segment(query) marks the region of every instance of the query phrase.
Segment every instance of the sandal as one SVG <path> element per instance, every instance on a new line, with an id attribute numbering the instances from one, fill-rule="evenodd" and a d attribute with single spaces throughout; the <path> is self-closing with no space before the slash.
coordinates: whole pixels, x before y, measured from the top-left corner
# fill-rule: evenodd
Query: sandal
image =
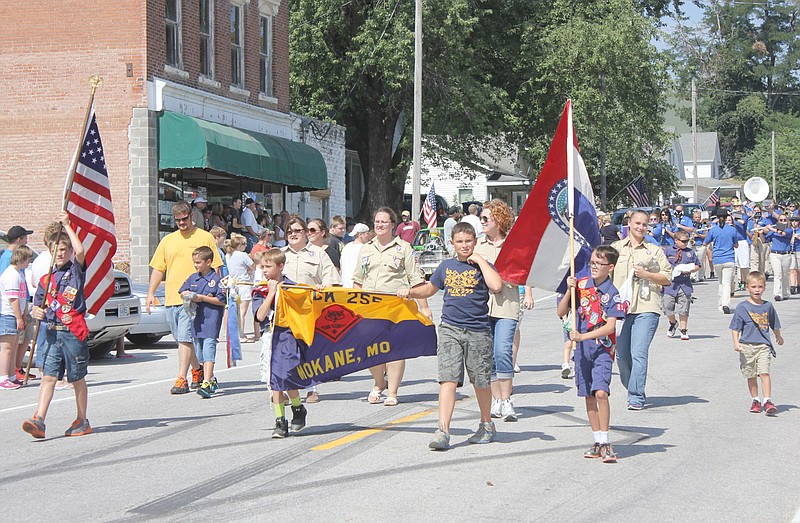
<path id="1" fill-rule="evenodd" d="M 368 398 L 368 402 L 371 404 L 376 404 L 380 403 L 381 399 L 381 395 L 384 389 L 373 388 L 373 390 L 369 393 Z"/>
<path id="2" fill-rule="evenodd" d="M 398 401 L 397 397 L 395 397 L 387 396 L 383 403 L 384 406 L 396 406 L 398 405 Z"/>

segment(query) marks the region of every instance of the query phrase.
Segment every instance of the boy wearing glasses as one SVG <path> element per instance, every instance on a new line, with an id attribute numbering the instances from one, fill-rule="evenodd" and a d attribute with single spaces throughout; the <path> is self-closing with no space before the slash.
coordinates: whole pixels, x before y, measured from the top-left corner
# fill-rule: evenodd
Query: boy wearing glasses
<path id="1" fill-rule="evenodd" d="M 584 397 L 589 421 L 594 437 L 594 444 L 584 454 L 584 458 L 601 458 L 604 463 L 615 463 L 618 458 L 609 442 L 610 406 L 608 401 L 616 340 L 615 336 L 617 318 L 624 319 L 626 308 L 609 276 L 619 258 L 619 253 L 614 247 L 601 245 L 595 248 L 590 259 L 590 276 L 578 279 L 573 276 L 567 277 L 567 285 L 576 292 L 577 316 L 574 320 L 574 328 L 570 332 L 570 340 L 577 342 L 575 350 L 575 378 L 579 397 Z M 571 293 L 566 293 L 557 306 L 557 314 L 562 317 L 570 313 Z"/>
<path id="2" fill-rule="evenodd" d="M 680 321 L 680 340 L 689 340 L 687 326 L 693 286 L 690 275 L 700 269 L 701 265 L 693 249 L 689 247 L 689 233 L 680 229 L 675 235 L 675 245 L 664 247 L 664 253 L 673 268 L 673 278 L 671 284 L 664 287 L 662 301 L 664 312 L 669 321 L 667 336 L 674 337 L 679 327 L 675 317 L 676 310 Z"/>
<path id="3" fill-rule="evenodd" d="M 166 274 L 165 296 L 167 317 L 171 332 L 178 345 L 179 369 L 178 376 L 170 392 L 172 395 L 189 393 L 190 389 L 186 377 L 191 364 L 192 370 L 192 385 L 197 389 L 203 382 L 203 370 L 196 357 L 191 330 L 192 322 L 183 306 L 183 300 L 179 291 L 184 282 L 196 271 L 192 255 L 195 249 L 204 246 L 209 247 L 213 254 L 212 268 L 218 271 L 223 264 L 214 237 L 208 232 L 197 227 L 192 220 L 192 209 L 187 201 L 178 201 L 173 205 L 172 213 L 178 230 L 167 235 L 159 243 L 150 263 L 152 270 L 150 278 L 145 311 L 150 314 L 150 308 L 156 305 L 155 292 Z"/>

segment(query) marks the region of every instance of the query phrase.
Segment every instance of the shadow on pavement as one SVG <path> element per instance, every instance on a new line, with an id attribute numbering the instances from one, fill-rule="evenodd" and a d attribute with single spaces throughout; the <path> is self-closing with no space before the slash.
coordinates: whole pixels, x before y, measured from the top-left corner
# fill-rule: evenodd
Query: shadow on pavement
<path id="1" fill-rule="evenodd" d="M 133 382 L 133 380 L 112 380 L 110 381 L 102 381 L 96 382 L 92 381 L 88 381 L 87 384 L 90 388 L 101 386 L 116 385 L 122 385 L 129 384 Z"/>
<path id="2" fill-rule="evenodd" d="M 564 384 L 554 383 L 542 383 L 544 384 L 515 385 L 513 390 L 515 394 L 542 393 L 556 393 L 558 394 L 570 391 L 573 388 Z M 567 383 L 572 383 L 571 381 L 563 380 Z"/>
<path id="3" fill-rule="evenodd" d="M 559 370 L 560 372 L 561 366 L 559 365 L 528 365 L 524 366 L 520 366 L 521 371 L 525 372 L 532 371 L 550 371 Z"/>
<path id="4" fill-rule="evenodd" d="M 695 396 L 657 397 L 651 397 L 653 396 L 647 398 L 648 407 L 660 407 L 691 404 L 694 403 L 708 403 L 708 400 Z"/>
<path id="5" fill-rule="evenodd" d="M 196 416 L 165 418 L 137 419 L 115 421 L 110 424 L 96 427 L 92 426 L 93 433 L 105 433 L 127 431 L 155 427 L 167 427 L 176 422 L 186 422 L 206 420 L 214 418 L 221 418 L 234 415 L 234 412 L 229 414 L 223 414 Z"/>
<path id="6" fill-rule="evenodd" d="M 565 405 L 534 407 L 530 407 L 520 406 L 515 404 L 514 408 L 517 412 L 525 417 L 533 417 L 545 415 L 564 413 L 570 413 L 575 412 L 574 407 Z"/>
<path id="7" fill-rule="evenodd" d="M 93 366 L 119 365 L 126 364 L 132 364 L 140 362 L 149 362 L 167 359 L 167 356 L 160 353 L 154 353 L 150 354 L 145 352 L 137 351 L 132 358 L 117 358 L 113 353 L 104 358 L 91 360 L 90 365 Z"/>
<path id="8" fill-rule="evenodd" d="M 667 452 L 667 450 L 675 447 L 675 445 L 669 444 L 650 444 L 642 445 L 638 444 L 628 445 L 624 445 L 614 444 L 614 448 L 616 451 L 620 460 L 642 454 L 663 453 Z"/>

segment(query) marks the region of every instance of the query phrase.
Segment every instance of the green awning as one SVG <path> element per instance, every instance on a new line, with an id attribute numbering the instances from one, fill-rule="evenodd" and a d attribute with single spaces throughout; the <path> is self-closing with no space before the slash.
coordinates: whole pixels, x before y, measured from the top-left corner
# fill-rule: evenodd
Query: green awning
<path id="1" fill-rule="evenodd" d="M 290 190 L 319 190 L 328 188 L 326 166 L 320 152 L 305 144 L 282 138 L 240 129 L 191 117 L 178 113 L 165 111 L 159 118 L 159 169 L 210 169 L 235 175 L 289 186 Z"/>

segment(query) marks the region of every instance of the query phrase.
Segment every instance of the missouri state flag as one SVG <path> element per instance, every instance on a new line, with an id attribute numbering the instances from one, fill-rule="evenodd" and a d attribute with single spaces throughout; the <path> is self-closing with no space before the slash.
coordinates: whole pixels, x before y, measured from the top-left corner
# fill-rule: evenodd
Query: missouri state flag
<path id="1" fill-rule="evenodd" d="M 578 148 L 578 142 L 573 129 L 571 100 L 567 100 L 546 160 L 526 202 L 504 243 L 495 265 L 503 280 L 513 284 L 534 286 L 545 290 L 566 292 L 566 279 L 569 274 L 571 258 L 570 239 L 570 215 L 574 216 L 574 246 L 576 271 L 581 275 L 581 269 L 587 268 L 593 247 L 601 243 L 592 187 L 590 180 Z"/>
<path id="2" fill-rule="evenodd" d="M 278 292 L 272 336 L 272 348 L 270 385 L 272 390 L 284 391 L 305 388 L 387 362 L 435 355 L 437 342 L 435 328 L 431 321 L 419 312 L 415 302 L 389 294 L 334 287 L 318 290 L 305 286 L 281 284 Z"/>

